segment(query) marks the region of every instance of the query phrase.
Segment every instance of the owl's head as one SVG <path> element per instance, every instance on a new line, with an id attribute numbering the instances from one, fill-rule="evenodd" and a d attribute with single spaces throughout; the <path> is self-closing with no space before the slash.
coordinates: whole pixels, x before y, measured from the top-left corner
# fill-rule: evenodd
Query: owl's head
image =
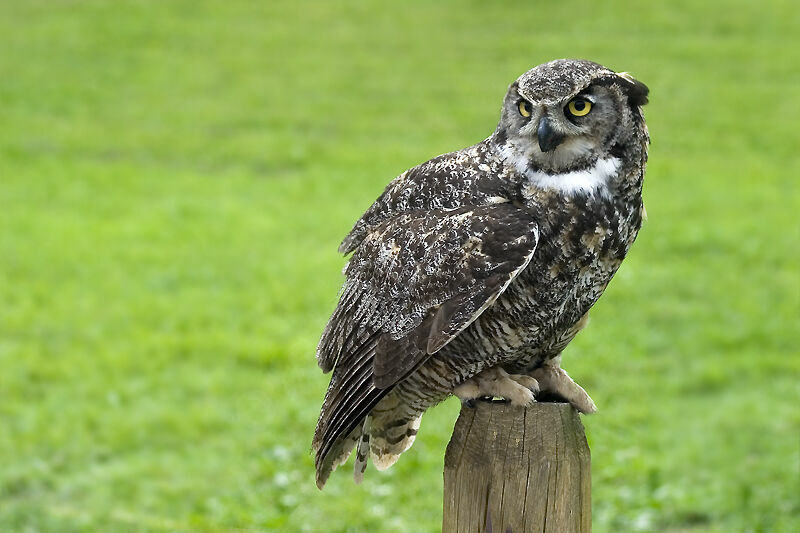
<path id="1" fill-rule="evenodd" d="M 624 156 L 633 145 L 641 146 L 647 140 L 641 106 L 647 103 L 648 87 L 625 73 L 617 73 L 598 64 L 584 60 L 560 59 L 537 66 L 519 77 L 509 88 L 504 101 L 500 122 L 495 133 L 495 140 L 515 161 L 517 165 L 524 164 L 531 170 L 552 173 L 569 172 L 589 167 L 601 159 Z"/>

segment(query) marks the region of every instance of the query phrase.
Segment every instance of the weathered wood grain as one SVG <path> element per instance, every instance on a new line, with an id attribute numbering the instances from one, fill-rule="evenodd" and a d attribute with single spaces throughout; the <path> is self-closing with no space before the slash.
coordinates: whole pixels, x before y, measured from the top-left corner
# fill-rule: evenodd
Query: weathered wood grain
<path id="1" fill-rule="evenodd" d="M 562 403 L 537 403 L 523 409 L 505 403 L 481 401 L 473 408 L 463 406 L 445 455 L 443 533 L 487 532 L 512 533 L 590 533 L 591 527 L 590 452 L 579 416 L 571 405 Z"/>

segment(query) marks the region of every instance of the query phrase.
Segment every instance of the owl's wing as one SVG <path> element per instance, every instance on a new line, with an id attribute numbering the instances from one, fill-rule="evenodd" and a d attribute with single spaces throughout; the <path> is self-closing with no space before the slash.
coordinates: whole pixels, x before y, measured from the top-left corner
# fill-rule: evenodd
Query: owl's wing
<path id="1" fill-rule="evenodd" d="M 348 434 L 392 387 L 449 342 L 491 305 L 530 260 L 538 241 L 538 227 L 532 213 L 508 203 L 477 207 L 464 207 L 452 210 L 414 211 L 392 217 L 371 229 L 360 244 L 345 269 L 346 279 L 339 303 L 322 336 L 317 355 L 319 364 L 324 371 L 334 370 L 315 435 L 314 444 L 319 465 L 336 439 Z"/>

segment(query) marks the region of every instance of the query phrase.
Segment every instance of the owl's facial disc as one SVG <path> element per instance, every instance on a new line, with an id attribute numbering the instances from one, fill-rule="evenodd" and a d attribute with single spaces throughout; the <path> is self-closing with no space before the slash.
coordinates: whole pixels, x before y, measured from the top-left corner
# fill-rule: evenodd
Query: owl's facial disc
<path id="1" fill-rule="evenodd" d="M 505 126 L 509 148 L 521 165 L 524 160 L 527 168 L 555 174 L 574 171 L 590 167 L 599 159 L 607 157 L 610 149 L 609 141 L 616 126 L 619 114 L 619 106 L 607 88 L 600 85 L 591 85 L 564 99 L 544 102 L 527 100 L 521 93 L 514 90 L 509 92 L 501 128 Z"/>

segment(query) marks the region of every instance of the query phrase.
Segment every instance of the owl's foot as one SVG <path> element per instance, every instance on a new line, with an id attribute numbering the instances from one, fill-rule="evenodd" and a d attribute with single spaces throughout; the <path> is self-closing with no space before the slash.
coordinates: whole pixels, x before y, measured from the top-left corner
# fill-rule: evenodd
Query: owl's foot
<path id="1" fill-rule="evenodd" d="M 464 405 L 473 406 L 476 399 L 485 398 L 502 398 L 517 406 L 525 406 L 535 401 L 535 396 L 539 391 L 539 383 L 534 377 L 526 375 L 510 374 L 498 367 L 492 367 L 479 373 L 455 388 L 453 394 L 459 397 Z"/>
<path id="2" fill-rule="evenodd" d="M 538 368 L 532 372 L 532 376 L 537 380 L 540 385 L 542 392 L 551 393 L 556 395 L 566 400 L 580 412 L 586 414 L 592 414 L 598 410 L 594 402 L 582 387 L 573 381 L 566 371 L 560 368 L 560 356 L 546 362 L 542 367 Z"/>

